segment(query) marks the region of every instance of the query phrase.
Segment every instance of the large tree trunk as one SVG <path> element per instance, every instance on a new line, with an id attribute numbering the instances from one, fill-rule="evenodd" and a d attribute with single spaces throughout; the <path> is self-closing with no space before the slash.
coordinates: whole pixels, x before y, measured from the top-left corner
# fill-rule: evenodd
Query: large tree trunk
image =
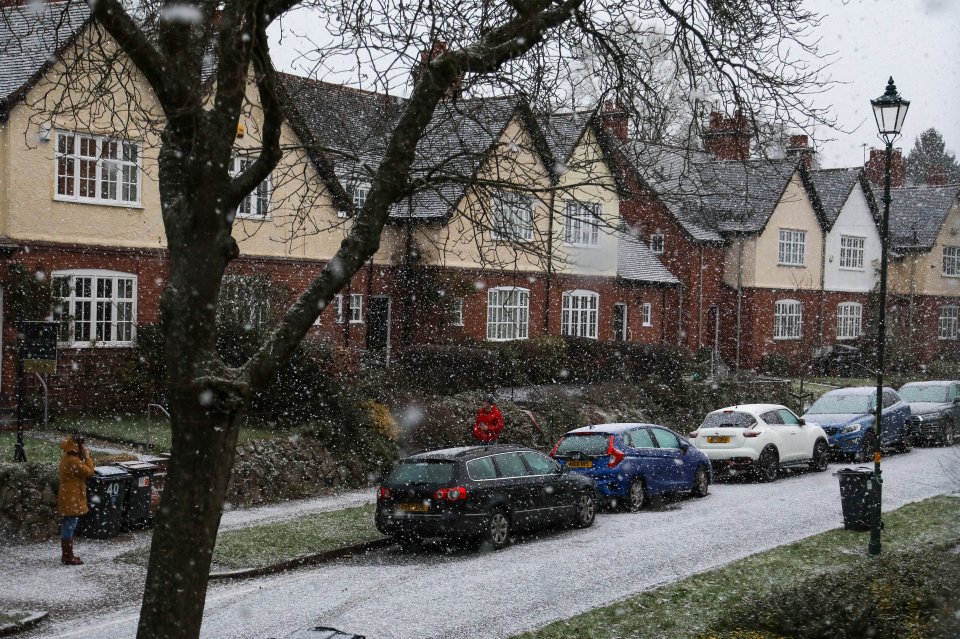
<path id="1" fill-rule="evenodd" d="M 171 464 L 155 525 L 138 631 L 139 639 L 196 638 L 200 632 L 211 560 L 232 467 L 239 428 L 239 415 L 249 393 L 220 362 L 216 350 L 216 303 L 224 269 L 236 253 L 236 245 L 222 220 L 224 205 L 220 198 L 228 179 L 224 171 L 197 171 L 211 154 L 190 158 L 167 132 L 160 152 L 161 198 L 169 249 L 169 280 L 161 302 L 162 320 L 165 339 L 172 435 Z"/>

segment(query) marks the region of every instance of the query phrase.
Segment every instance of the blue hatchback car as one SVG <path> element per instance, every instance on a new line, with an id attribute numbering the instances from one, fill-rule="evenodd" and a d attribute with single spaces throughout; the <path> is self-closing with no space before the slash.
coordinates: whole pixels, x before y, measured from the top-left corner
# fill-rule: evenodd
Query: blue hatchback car
<path id="1" fill-rule="evenodd" d="M 573 471 L 589 476 L 595 480 L 599 495 L 615 505 L 621 505 L 632 512 L 640 510 L 650 497 L 674 492 L 689 492 L 698 497 L 706 496 L 712 481 L 712 470 L 708 458 L 681 435 L 664 427 L 652 424 L 626 423 L 610 423 L 578 428 L 565 434 L 550 453 L 552 457 Z"/>
<path id="2" fill-rule="evenodd" d="M 803 417 L 807 421 L 818 423 L 827 434 L 831 454 L 837 457 L 852 457 L 858 464 L 872 459 L 875 445 L 875 423 L 876 387 L 850 387 L 827 392 L 811 405 Z M 904 452 L 912 448 L 912 435 L 909 423 L 911 412 L 910 406 L 891 388 L 884 388 L 882 392 L 881 425 L 881 447 L 886 448 L 894 447 Z"/>

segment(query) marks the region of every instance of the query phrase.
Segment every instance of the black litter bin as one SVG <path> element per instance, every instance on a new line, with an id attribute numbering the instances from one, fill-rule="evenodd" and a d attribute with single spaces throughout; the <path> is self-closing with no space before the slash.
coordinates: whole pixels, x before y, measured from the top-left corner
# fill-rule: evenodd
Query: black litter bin
<path id="1" fill-rule="evenodd" d="M 839 478 L 842 509 L 845 529 L 864 532 L 870 530 L 873 523 L 880 515 L 881 490 L 874 490 L 872 478 L 874 473 L 872 469 L 861 467 L 853 469 L 841 469 L 836 474 Z"/>
<path id="2" fill-rule="evenodd" d="M 77 534 L 91 538 L 104 539 L 114 537 L 121 531 L 124 509 L 127 501 L 128 485 L 132 478 L 130 474 L 123 469 L 115 466 L 104 466 L 95 468 L 94 475 L 87 483 L 87 495 L 89 512 L 81 518 Z"/>
<path id="3" fill-rule="evenodd" d="M 157 469 L 156 465 L 148 462 L 140 461 L 132 461 L 116 464 L 131 475 L 131 479 L 128 488 L 126 503 L 123 512 L 122 525 L 124 529 L 129 530 L 150 525 L 152 521 L 151 498 L 153 476 Z"/>

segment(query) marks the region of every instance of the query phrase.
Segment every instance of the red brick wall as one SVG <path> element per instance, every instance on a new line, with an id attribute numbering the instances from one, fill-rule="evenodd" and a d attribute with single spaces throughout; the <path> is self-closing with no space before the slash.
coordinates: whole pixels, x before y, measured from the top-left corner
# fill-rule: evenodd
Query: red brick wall
<path id="1" fill-rule="evenodd" d="M 819 337 L 817 333 L 817 317 L 820 301 L 820 293 L 816 291 L 810 292 L 793 290 L 744 288 L 741 311 L 742 315 L 741 348 L 741 369 L 756 369 L 765 354 L 778 354 L 789 358 L 796 365 L 802 365 L 811 361 L 813 349 L 819 345 Z M 803 309 L 801 339 L 773 340 L 775 302 L 783 299 L 791 299 L 800 301 Z"/>

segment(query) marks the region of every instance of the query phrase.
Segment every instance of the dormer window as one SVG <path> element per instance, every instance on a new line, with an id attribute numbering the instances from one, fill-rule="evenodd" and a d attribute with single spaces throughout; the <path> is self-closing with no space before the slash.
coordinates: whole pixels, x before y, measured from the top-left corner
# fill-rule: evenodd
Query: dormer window
<path id="1" fill-rule="evenodd" d="M 659 255 L 664 253 L 665 239 L 664 234 L 660 232 L 657 232 L 650 235 L 650 249 L 652 253 Z"/>

